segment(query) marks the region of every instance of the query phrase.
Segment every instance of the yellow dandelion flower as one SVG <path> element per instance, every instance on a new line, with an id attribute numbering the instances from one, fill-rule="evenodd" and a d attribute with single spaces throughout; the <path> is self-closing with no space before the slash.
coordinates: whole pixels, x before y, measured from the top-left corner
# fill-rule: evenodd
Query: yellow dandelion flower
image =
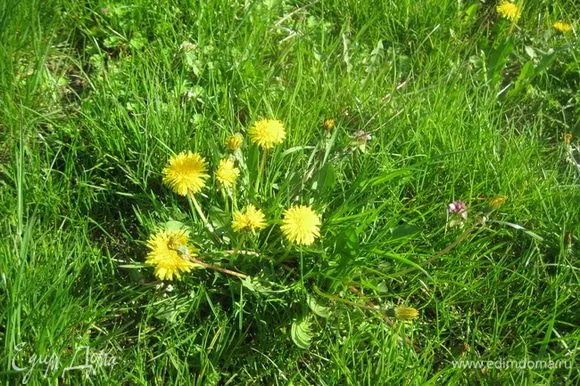
<path id="1" fill-rule="evenodd" d="M 146 262 L 155 268 L 155 276 L 161 280 L 173 280 L 174 277 L 180 279 L 180 272 L 189 272 L 196 264 L 187 259 L 188 256 L 195 256 L 194 250 L 188 246 L 188 232 L 184 230 L 171 231 L 161 230 L 156 233 L 148 240 L 147 245 L 150 250 L 146 258 Z"/>
<path id="2" fill-rule="evenodd" d="M 163 182 L 169 186 L 176 193 L 184 196 L 190 193 L 194 194 L 200 191 L 205 185 L 205 180 L 210 176 L 206 173 L 207 169 L 205 159 L 198 154 L 188 151 L 172 156 L 169 161 L 169 165 L 163 170 Z"/>
<path id="3" fill-rule="evenodd" d="M 563 140 L 566 145 L 570 145 L 572 141 L 573 137 L 573 134 L 569 132 L 568 132 L 564 134 L 563 139 Z"/>
<path id="4" fill-rule="evenodd" d="M 315 239 L 320 236 L 319 227 L 321 224 L 320 216 L 311 209 L 311 207 L 302 205 L 300 206 L 292 206 L 284 212 L 281 229 L 283 233 L 289 241 L 304 245 L 309 245 L 313 243 Z"/>
<path id="5" fill-rule="evenodd" d="M 521 11 L 520 7 L 516 4 L 512 3 L 508 1 L 502 1 L 496 8 L 498 14 L 504 18 L 509 20 L 513 22 L 517 22 L 521 15 Z"/>
<path id="6" fill-rule="evenodd" d="M 334 119 L 328 119 L 324 121 L 323 125 L 325 129 L 329 132 L 334 128 L 336 123 Z"/>
<path id="7" fill-rule="evenodd" d="M 248 205 L 246 209 L 246 216 L 247 226 L 252 230 L 263 230 L 266 226 L 265 216 L 263 212 L 252 205 Z"/>
<path id="8" fill-rule="evenodd" d="M 236 134 L 228 136 L 225 142 L 226 146 L 230 151 L 234 151 L 241 147 L 243 143 L 243 135 L 240 133 L 236 133 Z"/>
<path id="9" fill-rule="evenodd" d="M 491 207 L 495 209 L 497 209 L 501 207 L 507 200 L 508 197 L 503 195 L 499 195 L 491 199 L 490 204 Z"/>
<path id="10" fill-rule="evenodd" d="M 573 28 L 571 24 L 560 21 L 556 21 L 553 25 L 553 28 L 559 32 L 564 33 L 571 31 Z"/>
<path id="11" fill-rule="evenodd" d="M 245 209 L 243 212 L 239 211 L 235 211 L 233 215 L 232 227 L 234 231 L 239 232 L 243 230 L 248 229 L 252 231 L 260 231 L 266 227 L 265 215 L 261 210 L 250 204 Z"/>
<path id="12" fill-rule="evenodd" d="M 277 120 L 263 119 L 254 124 L 254 125 L 249 132 L 250 139 L 259 146 L 268 149 L 274 147 L 274 146 L 283 142 L 285 138 L 285 130 L 281 121 Z"/>
<path id="13" fill-rule="evenodd" d="M 394 310 L 394 314 L 397 319 L 403 321 L 411 321 L 415 319 L 419 316 L 419 312 L 417 309 L 410 307 L 396 307 Z"/>
<path id="14" fill-rule="evenodd" d="M 218 168 L 216 172 L 216 179 L 222 186 L 226 187 L 230 187 L 234 185 L 240 173 L 240 170 L 234 166 L 234 161 L 230 159 L 224 159 L 220 161 Z"/>
<path id="15" fill-rule="evenodd" d="M 245 229 L 247 226 L 246 216 L 244 212 L 240 211 L 234 211 L 233 216 L 232 227 L 234 231 L 239 232 Z"/>

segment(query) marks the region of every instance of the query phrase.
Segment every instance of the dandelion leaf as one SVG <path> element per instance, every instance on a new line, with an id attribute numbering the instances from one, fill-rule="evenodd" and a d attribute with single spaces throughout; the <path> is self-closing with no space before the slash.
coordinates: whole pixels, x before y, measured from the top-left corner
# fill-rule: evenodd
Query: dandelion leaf
<path id="1" fill-rule="evenodd" d="M 308 349 L 310 346 L 313 337 L 310 324 L 306 318 L 301 318 L 301 319 L 293 321 L 291 328 L 291 338 L 295 345 L 302 349 Z"/>
<path id="2" fill-rule="evenodd" d="M 325 306 L 320 305 L 313 296 L 309 295 L 307 295 L 307 303 L 309 308 L 317 315 L 323 318 L 328 318 L 330 315 L 330 308 Z"/>

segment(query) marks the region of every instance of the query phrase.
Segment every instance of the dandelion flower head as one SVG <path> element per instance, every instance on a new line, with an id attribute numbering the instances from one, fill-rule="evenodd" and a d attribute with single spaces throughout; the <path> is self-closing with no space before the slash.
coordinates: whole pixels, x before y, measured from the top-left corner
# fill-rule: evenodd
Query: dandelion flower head
<path id="1" fill-rule="evenodd" d="M 553 25 L 553 28 L 559 32 L 564 33 L 571 31 L 573 28 L 571 24 L 560 21 L 556 21 Z"/>
<path id="2" fill-rule="evenodd" d="M 497 7 L 496 9 L 499 15 L 506 19 L 507 19 L 513 22 L 517 22 L 521 15 L 521 10 L 518 5 L 508 1 L 502 1 Z"/>
<path id="3" fill-rule="evenodd" d="M 311 207 L 301 205 L 299 206 L 292 206 L 284 212 L 281 229 L 286 238 L 290 241 L 302 245 L 311 245 L 320 235 L 319 227 L 321 224 L 320 216 L 313 211 Z"/>
<path id="4" fill-rule="evenodd" d="M 266 227 L 265 215 L 261 210 L 250 204 L 246 207 L 244 211 L 234 211 L 233 218 L 232 227 L 234 231 L 239 232 L 246 229 L 253 231 L 260 231 Z"/>
<path id="5" fill-rule="evenodd" d="M 259 146 L 266 149 L 273 148 L 274 146 L 283 142 L 286 136 L 284 126 L 280 120 L 263 119 L 255 123 L 249 132 L 250 139 Z"/>
<path id="6" fill-rule="evenodd" d="M 188 246 L 188 232 L 184 230 L 179 230 L 171 231 L 161 230 L 156 233 L 148 240 L 147 245 L 150 250 L 146 258 L 146 262 L 154 267 L 154 273 L 157 278 L 161 280 L 173 280 L 174 277 L 179 279 L 182 272 L 188 272 L 197 265 L 189 260 L 188 256 L 194 256 L 194 249 Z"/>
<path id="7" fill-rule="evenodd" d="M 394 314 L 397 319 L 403 321 L 411 321 L 415 319 L 419 316 L 419 312 L 417 309 L 410 307 L 396 307 L 394 310 Z"/>
<path id="8" fill-rule="evenodd" d="M 234 151 L 241 147 L 241 146 L 243 142 L 243 136 L 241 133 L 237 133 L 227 137 L 225 142 L 226 146 L 230 151 Z"/>
<path id="9" fill-rule="evenodd" d="M 508 197 L 504 195 L 500 195 L 491 199 L 490 204 L 490 205 L 493 209 L 497 209 L 499 208 L 507 201 Z"/>
<path id="10" fill-rule="evenodd" d="M 331 132 L 333 128 L 334 128 L 336 123 L 334 119 L 328 119 L 324 121 L 323 125 L 325 129 L 329 132 Z"/>
<path id="11" fill-rule="evenodd" d="M 216 179 L 222 186 L 226 187 L 230 187 L 234 185 L 240 173 L 240 170 L 234 166 L 234 161 L 230 159 L 224 159 L 220 161 L 218 168 L 216 172 Z"/>
<path id="12" fill-rule="evenodd" d="M 180 195 L 195 194 L 205 187 L 205 180 L 210 176 L 206 173 L 207 169 L 205 159 L 198 154 L 190 151 L 175 155 L 170 158 L 168 166 L 163 171 L 163 182 L 171 188 L 176 193 Z"/>

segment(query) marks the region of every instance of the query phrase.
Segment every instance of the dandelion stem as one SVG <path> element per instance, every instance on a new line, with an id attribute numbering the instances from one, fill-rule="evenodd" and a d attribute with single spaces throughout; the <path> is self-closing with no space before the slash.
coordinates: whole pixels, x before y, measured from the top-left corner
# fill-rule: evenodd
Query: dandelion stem
<path id="1" fill-rule="evenodd" d="M 490 212 L 481 216 L 471 227 L 466 230 L 455 240 L 444 248 L 433 255 L 422 264 L 424 266 L 428 265 L 449 252 L 454 248 L 464 241 L 467 237 L 481 225 L 482 225 L 486 217 Z M 399 272 L 394 276 L 402 276 L 417 269 L 417 267 L 412 267 L 405 270 Z"/>
<path id="2" fill-rule="evenodd" d="M 228 213 L 229 211 L 229 195 L 227 194 L 226 187 L 225 189 L 222 185 L 221 190 L 222 195 L 225 205 L 225 212 Z"/>
<path id="3" fill-rule="evenodd" d="M 327 298 L 327 299 L 340 302 L 344 304 L 371 311 L 380 313 L 381 311 L 377 306 L 373 305 L 362 304 L 351 301 L 338 296 L 327 294 L 323 292 L 315 286 L 313 288 L 316 293 L 320 296 Z"/>
<path id="4" fill-rule="evenodd" d="M 209 264 L 197 259 L 190 256 L 189 258 L 193 263 L 198 264 L 208 269 L 209 269 L 227 274 L 233 276 L 237 277 L 241 279 L 245 279 L 249 277 L 248 275 L 235 271 L 224 268 Z"/>
<path id="5" fill-rule="evenodd" d="M 277 263 L 280 263 L 285 262 L 291 250 L 294 243 L 290 242 L 289 241 L 286 245 L 284 252 L 281 258 L 275 259 L 276 264 Z"/>
<path id="6" fill-rule="evenodd" d="M 236 185 L 235 183 L 232 187 L 232 192 L 231 190 L 232 196 L 232 208 L 233 210 L 237 210 L 238 209 L 237 204 L 237 198 L 236 191 L 237 193 Z"/>
<path id="7" fill-rule="evenodd" d="M 190 200 L 190 203 L 192 203 L 195 209 L 195 211 L 201 219 L 204 224 L 209 231 L 213 233 L 213 228 L 209 222 L 206 216 L 204 215 L 202 210 L 194 194 L 191 193 L 187 195 Z"/>
<path id="8" fill-rule="evenodd" d="M 261 256 L 258 252 L 246 250 L 238 249 L 234 249 L 232 250 L 227 250 L 223 251 L 223 253 L 228 254 L 239 254 L 244 255 Z"/>
<path id="9" fill-rule="evenodd" d="M 302 249 L 300 249 L 300 274 L 301 282 L 304 283 L 304 262 Z"/>
<path id="10" fill-rule="evenodd" d="M 265 166 L 267 155 L 268 150 L 263 148 L 262 152 L 261 157 L 259 164 L 258 175 L 256 181 L 255 192 L 256 196 L 259 192 L 259 189 L 263 173 Z"/>
<path id="11" fill-rule="evenodd" d="M 337 301 L 342 303 L 348 305 L 361 309 L 370 311 L 380 315 L 385 322 L 391 326 L 395 323 L 389 318 L 388 314 L 391 309 L 383 310 L 372 302 L 368 302 L 367 304 L 362 304 L 348 300 L 338 296 L 327 294 L 323 292 L 315 285 L 313 288 L 318 295 L 333 301 Z M 404 342 L 411 347 L 416 351 L 418 350 L 409 338 L 404 338 Z M 353 286 L 349 286 L 350 290 L 359 296 L 361 296 L 360 292 Z M 398 332 L 395 332 L 399 339 L 403 339 Z"/>

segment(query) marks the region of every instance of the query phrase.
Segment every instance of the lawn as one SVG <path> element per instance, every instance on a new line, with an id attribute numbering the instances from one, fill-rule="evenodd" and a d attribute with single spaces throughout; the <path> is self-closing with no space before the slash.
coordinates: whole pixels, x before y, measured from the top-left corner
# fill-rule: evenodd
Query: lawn
<path id="1" fill-rule="evenodd" d="M 364 385 L 576 384 L 579 380 L 578 251 L 580 200 L 580 66 L 578 6 L 574 0 L 501 2 L 469 0 L 308 0 L 159 0 L 72 1 L 6 0 L 0 2 L 0 373 L 1 384 L 174 385 Z"/>

